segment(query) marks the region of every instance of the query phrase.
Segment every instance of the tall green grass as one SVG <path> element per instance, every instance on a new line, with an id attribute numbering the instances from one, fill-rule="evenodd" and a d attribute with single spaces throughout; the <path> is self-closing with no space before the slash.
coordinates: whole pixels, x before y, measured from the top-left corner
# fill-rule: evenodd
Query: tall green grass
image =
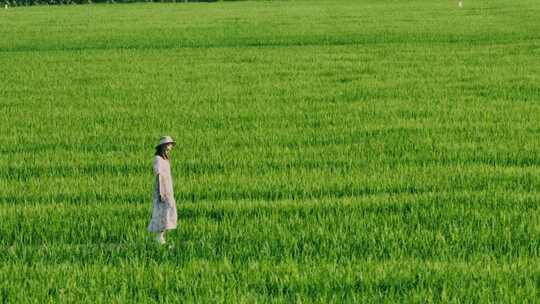
<path id="1" fill-rule="evenodd" d="M 0 152 L 0 296 L 4 302 L 274 302 L 536 302 L 540 288 L 539 250 L 540 128 L 540 64 L 539 5 L 534 1 L 469 1 L 462 10 L 452 1 L 344 1 L 317 1 L 109 5 L 15 8 L 0 11 Z M 151 210 L 153 145 L 163 134 L 171 134 L 179 143 L 173 153 L 172 164 L 180 226 L 167 237 L 173 248 L 159 248 L 146 232 Z"/>

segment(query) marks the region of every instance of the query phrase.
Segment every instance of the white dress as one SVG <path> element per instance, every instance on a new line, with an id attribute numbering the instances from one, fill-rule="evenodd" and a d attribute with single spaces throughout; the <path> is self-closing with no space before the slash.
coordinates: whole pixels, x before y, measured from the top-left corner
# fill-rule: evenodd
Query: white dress
<path id="1" fill-rule="evenodd" d="M 177 226 L 177 216 L 176 203 L 174 197 L 172 177 L 169 161 L 161 157 L 156 155 L 154 159 L 153 168 L 154 178 L 153 207 L 152 218 L 147 229 L 152 232 L 158 232 L 166 230 L 175 229 Z M 161 201 L 160 194 L 164 197 L 164 201 Z"/>

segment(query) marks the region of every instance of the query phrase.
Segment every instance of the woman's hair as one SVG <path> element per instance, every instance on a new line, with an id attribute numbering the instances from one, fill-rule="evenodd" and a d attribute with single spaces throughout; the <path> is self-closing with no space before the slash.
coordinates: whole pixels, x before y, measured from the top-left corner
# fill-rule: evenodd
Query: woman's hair
<path id="1" fill-rule="evenodd" d="M 169 158 L 165 151 L 165 146 L 167 145 L 160 145 L 156 147 L 155 155 L 158 156 L 163 157 L 161 158 L 166 159 L 168 160 Z"/>

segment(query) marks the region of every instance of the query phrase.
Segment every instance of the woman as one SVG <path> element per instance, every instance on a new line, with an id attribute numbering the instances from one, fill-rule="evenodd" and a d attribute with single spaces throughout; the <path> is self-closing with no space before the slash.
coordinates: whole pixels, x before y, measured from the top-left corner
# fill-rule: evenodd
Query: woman
<path id="1" fill-rule="evenodd" d="M 172 149 L 176 143 L 170 136 L 165 136 L 160 139 L 159 144 L 155 147 L 156 149 L 153 165 L 154 180 L 153 203 L 153 209 L 152 218 L 147 230 L 151 232 L 157 232 L 156 240 L 161 244 L 165 244 L 165 231 L 177 228 L 177 218 L 176 203 L 174 198 L 172 178 L 170 166 L 170 154 Z"/>

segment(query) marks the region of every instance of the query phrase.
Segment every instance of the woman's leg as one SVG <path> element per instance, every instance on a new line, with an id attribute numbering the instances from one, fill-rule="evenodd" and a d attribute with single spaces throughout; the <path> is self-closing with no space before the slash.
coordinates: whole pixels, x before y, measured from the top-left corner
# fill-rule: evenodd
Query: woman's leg
<path id="1" fill-rule="evenodd" d="M 161 231 L 157 233 L 157 235 L 156 239 L 160 244 L 164 244 L 165 242 L 165 237 L 164 239 L 165 231 Z"/>

